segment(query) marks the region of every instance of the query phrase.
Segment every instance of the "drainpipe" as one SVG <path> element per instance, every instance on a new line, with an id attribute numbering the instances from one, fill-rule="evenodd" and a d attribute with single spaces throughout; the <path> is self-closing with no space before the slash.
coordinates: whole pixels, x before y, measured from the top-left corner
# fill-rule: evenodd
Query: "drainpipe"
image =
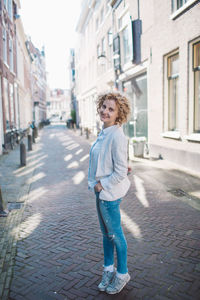
<path id="1" fill-rule="evenodd" d="M 140 19 L 140 0 L 137 0 L 137 4 L 138 12 L 138 19 Z"/>

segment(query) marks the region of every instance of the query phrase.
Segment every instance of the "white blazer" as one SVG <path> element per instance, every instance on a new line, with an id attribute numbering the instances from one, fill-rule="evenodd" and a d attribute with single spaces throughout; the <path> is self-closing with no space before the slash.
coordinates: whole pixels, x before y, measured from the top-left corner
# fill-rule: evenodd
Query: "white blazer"
<path id="1" fill-rule="evenodd" d="M 126 195 L 127 192 L 130 186 L 130 182 L 127 176 L 127 139 L 124 134 L 122 129 L 120 126 L 116 125 L 107 133 L 102 145 L 98 158 L 96 176 L 96 180 L 101 182 L 103 189 L 100 193 L 99 198 L 103 200 L 111 201 L 116 200 Z"/>

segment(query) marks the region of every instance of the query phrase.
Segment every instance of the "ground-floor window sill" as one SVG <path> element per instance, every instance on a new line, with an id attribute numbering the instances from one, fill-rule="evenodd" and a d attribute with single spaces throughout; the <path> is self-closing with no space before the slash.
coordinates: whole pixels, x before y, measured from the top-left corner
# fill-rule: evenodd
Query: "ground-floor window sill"
<path id="1" fill-rule="evenodd" d="M 180 132 L 170 131 L 162 133 L 162 137 L 166 138 L 177 139 L 175 140 L 180 140 L 181 138 Z"/>
<path id="2" fill-rule="evenodd" d="M 189 141 L 200 142 L 200 134 L 197 133 L 196 135 L 195 133 L 184 137 L 185 139 Z"/>

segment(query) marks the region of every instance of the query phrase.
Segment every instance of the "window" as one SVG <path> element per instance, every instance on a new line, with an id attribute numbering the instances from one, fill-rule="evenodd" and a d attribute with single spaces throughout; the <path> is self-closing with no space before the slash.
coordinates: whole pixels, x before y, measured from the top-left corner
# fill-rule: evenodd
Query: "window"
<path id="1" fill-rule="evenodd" d="M 12 39 L 9 39 L 9 60 L 10 70 L 13 71 L 13 43 Z"/>
<path id="2" fill-rule="evenodd" d="M 13 17 L 13 13 L 12 0 L 8 0 L 8 11 L 9 17 L 12 21 Z"/>
<path id="3" fill-rule="evenodd" d="M 102 8 L 101 11 L 101 24 L 103 22 L 104 16 L 104 8 Z"/>
<path id="4" fill-rule="evenodd" d="M 14 91 L 15 97 L 14 95 L 15 101 L 15 109 L 16 123 L 16 127 L 18 130 L 20 126 L 19 111 L 19 95 L 18 86 L 15 82 L 14 87 Z"/>
<path id="5" fill-rule="evenodd" d="M 7 10 L 7 0 L 4 0 L 4 6 Z"/>
<path id="6" fill-rule="evenodd" d="M 111 62 L 112 54 L 112 50 L 113 40 L 112 29 L 110 28 L 107 33 L 107 37 L 108 49 L 108 55 L 109 67 L 113 66 L 112 65 L 112 60 Z"/>
<path id="7" fill-rule="evenodd" d="M 121 68 L 120 53 L 120 36 L 117 34 L 113 39 L 113 53 L 114 65 L 114 69 L 116 70 L 120 70 Z"/>
<path id="8" fill-rule="evenodd" d="M 108 39 L 108 45 L 111 46 L 112 46 L 113 40 L 112 31 L 111 27 L 108 31 L 107 35 Z"/>
<path id="9" fill-rule="evenodd" d="M 148 113 L 147 102 L 148 104 L 147 97 L 147 77 L 146 73 L 139 76 L 133 78 L 129 81 L 124 82 L 123 86 L 124 90 L 125 94 L 126 93 L 130 100 L 131 109 L 131 113 L 129 122 L 124 125 L 125 133 L 127 136 L 131 137 L 136 136 L 140 137 L 145 136 L 147 139 L 148 135 Z"/>
<path id="10" fill-rule="evenodd" d="M 7 33 L 5 28 L 3 28 L 3 59 L 6 64 L 7 62 Z"/>
<path id="11" fill-rule="evenodd" d="M 176 54 L 168 58 L 167 65 L 168 90 L 168 130 L 172 131 L 177 130 L 177 121 L 178 123 L 177 116 L 178 96 L 178 89 L 179 69 L 179 56 L 180 55 Z"/>
<path id="12" fill-rule="evenodd" d="M 12 127 L 14 124 L 14 91 L 13 84 L 9 84 L 10 100 L 10 113 Z"/>
<path id="13" fill-rule="evenodd" d="M 101 52 L 100 45 L 97 45 L 97 59 L 101 54 Z"/>
<path id="14" fill-rule="evenodd" d="M 188 0 L 172 0 L 172 10 L 173 12 L 183 6 Z"/>
<path id="15" fill-rule="evenodd" d="M 96 22 L 96 32 L 98 30 L 99 24 L 99 19 L 97 17 Z"/>
<path id="16" fill-rule="evenodd" d="M 122 32 L 123 49 L 123 54 L 124 64 L 127 63 L 130 59 L 131 52 L 130 49 L 130 43 L 128 27 L 126 27 Z"/>
<path id="17" fill-rule="evenodd" d="M 123 15 L 123 16 L 118 19 L 118 26 L 119 30 L 123 29 L 128 24 L 130 20 L 130 15 L 128 11 L 127 13 Z"/>
<path id="18" fill-rule="evenodd" d="M 175 13 L 177 11 L 181 11 L 181 12 L 188 8 L 190 6 L 195 2 L 198 0 L 172 0 L 171 3 L 171 7 L 172 13 Z"/>
<path id="19" fill-rule="evenodd" d="M 110 0 L 107 0 L 106 3 L 106 11 L 107 13 L 110 7 Z"/>
<path id="20" fill-rule="evenodd" d="M 200 42 L 199 42 L 193 45 L 193 62 L 194 80 L 194 132 L 200 132 Z"/>
<path id="21" fill-rule="evenodd" d="M 9 105 L 8 90 L 8 82 L 6 78 L 4 78 L 4 94 L 5 110 L 6 126 L 6 130 L 9 130 L 10 129 L 10 125 L 9 110 Z"/>
<path id="22" fill-rule="evenodd" d="M 102 46 L 102 53 L 101 54 L 105 55 L 105 38 L 102 38 L 101 44 Z"/>

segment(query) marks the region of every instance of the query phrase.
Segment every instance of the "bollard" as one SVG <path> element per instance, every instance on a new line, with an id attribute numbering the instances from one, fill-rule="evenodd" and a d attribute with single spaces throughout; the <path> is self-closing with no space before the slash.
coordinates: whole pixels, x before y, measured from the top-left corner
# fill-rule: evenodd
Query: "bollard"
<path id="1" fill-rule="evenodd" d="M 35 143 L 35 137 L 34 130 L 32 130 L 32 142 Z"/>
<path id="2" fill-rule="evenodd" d="M 29 133 L 28 138 L 28 151 L 31 151 L 32 149 L 32 137 Z"/>
<path id="3" fill-rule="evenodd" d="M 21 166 L 25 166 L 26 164 L 26 148 L 24 142 L 23 144 L 23 140 L 20 144 L 20 162 Z"/>
<path id="4" fill-rule="evenodd" d="M 9 213 L 4 210 L 5 206 L 5 204 L 2 197 L 1 188 L 0 189 L 0 217 L 7 217 L 8 214 Z"/>
<path id="5" fill-rule="evenodd" d="M 34 138 L 37 138 L 38 136 L 38 128 L 36 127 L 35 126 L 33 130 L 34 134 Z"/>
<path id="6" fill-rule="evenodd" d="M 86 138 L 89 139 L 89 130 L 90 129 L 86 128 Z"/>

